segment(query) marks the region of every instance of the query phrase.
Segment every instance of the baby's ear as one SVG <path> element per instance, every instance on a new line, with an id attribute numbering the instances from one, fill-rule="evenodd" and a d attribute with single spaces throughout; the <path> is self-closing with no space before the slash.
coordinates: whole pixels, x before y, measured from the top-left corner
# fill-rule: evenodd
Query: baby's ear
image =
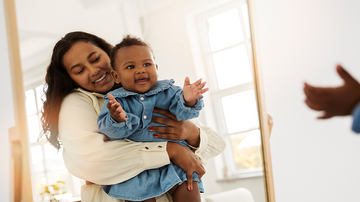
<path id="1" fill-rule="evenodd" d="M 115 70 L 111 70 L 111 74 L 115 82 L 115 83 L 119 84 L 121 81 L 119 75 Z"/>
<path id="2" fill-rule="evenodd" d="M 158 65 L 156 63 L 156 70 L 158 70 Z"/>

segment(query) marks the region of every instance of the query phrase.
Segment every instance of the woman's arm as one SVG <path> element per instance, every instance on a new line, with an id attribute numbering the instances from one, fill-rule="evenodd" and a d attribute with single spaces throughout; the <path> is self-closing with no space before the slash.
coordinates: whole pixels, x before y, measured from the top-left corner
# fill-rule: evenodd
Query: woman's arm
<path id="1" fill-rule="evenodd" d="M 99 184 L 115 184 L 127 180 L 145 170 L 161 167 L 170 163 L 169 157 L 167 151 L 167 142 L 148 142 L 144 143 L 134 142 L 126 140 L 122 141 L 111 141 L 103 142 L 104 136 L 96 132 L 98 130 L 96 122 L 98 115 L 99 106 L 96 107 L 98 99 L 94 96 L 93 97 L 80 92 L 69 94 L 63 101 L 59 117 L 59 132 L 61 141 L 63 148 L 63 155 L 65 164 L 71 174 L 77 177 Z"/>
<path id="2" fill-rule="evenodd" d="M 161 132 L 153 135 L 158 138 L 162 138 L 174 140 L 186 140 L 188 144 L 194 147 L 198 147 L 195 152 L 203 164 L 205 165 L 209 159 L 214 157 L 220 154 L 224 150 L 226 145 L 222 137 L 217 133 L 209 127 L 203 126 L 198 119 L 192 119 L 189 121 L 177 121 L 176 117 L 167 110 L 158 109 L 154 109 L 154 113 L 155 112 L 163 115 L 169 118 L 156 117 L 152 117 L 152 122 L 164 124 L 169 127 L 152 127 L 152 131 Z"/>

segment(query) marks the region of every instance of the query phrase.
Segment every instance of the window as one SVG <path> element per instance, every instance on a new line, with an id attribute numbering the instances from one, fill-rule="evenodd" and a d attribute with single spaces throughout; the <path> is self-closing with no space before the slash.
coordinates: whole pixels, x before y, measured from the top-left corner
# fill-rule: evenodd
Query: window
<path id="1" fill-rule="evenodd" d="M 46 185 L 50 193 L 59 193 L 58 199 L 69 199 L 80 196 L 80 187 L 85 182 L 71 175 L 67 170 L 64 164 L 62 156 L 62 150 L 58 151 L 51 145 L 47 141 L 45 137 L 42 137 L 38 142 L 38 138 L 41 130 L 40 117 L 41 119 L 41 110 L 43 105 L 42 99 L 46 99 L 43 95 L 43 85 L 39 85 L 39 86 L 26 90 L 25 94 L 26 100 L 26 109 L 28 129 L 28 133 L 30 156 L 30 164 L 34 201 L 39 201 L 48 200 L 46 192 Z M 50 186 L 55 184 L 59 187 Z"/>
<path id="2" fill-rule="evenodd" d="M 228 145 L 227 149 L 224 153 L 227 174 L 225 176 L 231 175 L 250 176 L 262 175 L 261 137 L 259 127 L 258 115 L 253 83 L 252 66 L 252 55 L 248 13 L 246 1 L 242 1 L 214 9 L 203 14 L 197 17 L 198 27 L 198 38 L 201 42 L 201 52 L 203 56 L 210 89 L 211 101 L 217 125 L 218 130 L 225 139 Z"/>

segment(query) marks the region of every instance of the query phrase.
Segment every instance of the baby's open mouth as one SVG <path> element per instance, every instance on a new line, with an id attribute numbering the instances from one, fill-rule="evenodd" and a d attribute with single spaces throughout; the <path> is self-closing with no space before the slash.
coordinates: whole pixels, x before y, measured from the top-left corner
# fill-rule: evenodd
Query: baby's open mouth
<path id="1" fill-rule="evenodd" d="M 139 78 L 141 79 L 137 79 L 136 82 L 136 83 L 143 84 L 141 83 L 146 83 L 148 80 L 148 78 Z"/>

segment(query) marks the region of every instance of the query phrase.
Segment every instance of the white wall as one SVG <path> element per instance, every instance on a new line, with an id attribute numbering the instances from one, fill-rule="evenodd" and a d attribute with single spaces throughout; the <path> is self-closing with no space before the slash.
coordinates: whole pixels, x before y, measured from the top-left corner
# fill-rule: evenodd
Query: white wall
<path id="1" fill-rule="evenodd" d="M 360 61 L 358 60 L 360 52 L 360 29 L 359 25 L 360 13 L 360 2 L 351 0 L 271 0 L 255 0 L 257 8 L 257 19 L 259 31 L 261 60 L 264 74 L 266 99 L 268 113 L 273 116 L 274 124 L 271 140 L 271 150 L 272 154 L 276 202 L 317 202 L 322 201 L 333 202 L 341 201 L 352 202 L 359 201 L 360 179 L 360 136 L 350 132 L 351 117 L 341 118 L 335 118 L 325 121 L 316 120 L 317 113 L 308 109 L 304 103 L 303 82 L 306 81 L 313 85 L 332 86 L 340 85 L 341 81 L 335 71 L 335 64 L 342 63 L 356 78 L 360 79 Z"/>
<path id="2" fill-rule="evenodd" d="M 7 202 L 5 201 L 10 201 L 10 160 L 11 154 L 8 135 L 8 129 L 15 125 L 13 98 L 11 86 L 11 81 L 9 61 L 8 54 L 8 46 L 7 41 L 5 20 L 4 11 L 4 5 L 3 0 L 0 0 L 0 64 L 1 70 L 0 89 L 2 98 L 0 104 L 0 160 L 1 164 L 0 169 L 0 201 Z"/>
<path id="3" fill-rule="evenodd" d="M 206 75 L 197 75 L 195 69 L 196 68 L 192 55 L 191 46 L 188 35 L 187 18 L 186 18 L 189 14 L 193 14 L 200 10 L 205 11 L 207 7 L 211 7 L 211 5 L 218 5 L 222 3 L 226 4 L 230 0 L 199 0 L 195 1 L 189 0 L 183 0 L 150 13 L 147 16 L 148 26 L 148 34 L 145 39 L 145 40 L 150 43 L 154 51 L 159 68 L 159 73 L 160 79 L 172 78 L 176 81 L 176 85 L 182 86 L 186 76 L 189 76 L 191 81 L 194 81 L 199 78 L 204 78 Z M 213 194 L 228 190 L 244 187 L 248 188 L 252 193 L 256 202 L 265 202 L 263 179 L 262 176 L 258 177 L 239 179 L 232 181 L 225 181 L 219 182 L 217 176 L 215 161 L 211 160 L 206 167 L 207 172 L 203 179 L 205 191 L 205 195 Z M 203 123 L 206 124 L 203 118 Z"/>

